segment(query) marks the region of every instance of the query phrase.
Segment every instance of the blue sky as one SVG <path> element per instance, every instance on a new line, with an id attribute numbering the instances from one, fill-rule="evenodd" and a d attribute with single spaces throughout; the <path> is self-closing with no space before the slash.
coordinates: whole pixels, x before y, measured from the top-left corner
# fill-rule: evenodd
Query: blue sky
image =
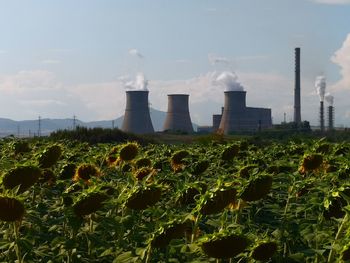
<path id="1" fill-rule="evenodd" d="M 118 79 L 121 75 L 133 75 L 142 70 L 150 81 L 150 100 L 154 107 L 166 110 L 166 93 L 179 91 L 190 93 L 192 121 L 202 124 L 209 124 L 214 111 L 218 111 L 223 101 L 222 90 L 215 90 L 207 79 L 211 72 L 231 69 L 236 71 L 239 79 L 247 90 L 247 102 L 249 106 L 272 107 L 274 122 L 281 122 L 284 112 L 292 117 L 294 47 L 298 46 L 302 48 L 303 119 L 307 119 L 316 125 L 318 100 L 313 83 L 317 75 L 326 74 L 329 89 L 335 97 L 336 124 L 350 125 L 350 112 L 345 98 L 350 90 L 348 48 L 347 37 L 350 32 L 350 0 L 179 0 L 175 1 L 167 0 L 51 0 L 0 0 L 0 93 L 0 107 L 1 117 L 17 119 L 35 118 L 39 115 L 46 117 L 70 117 L 74 114 L 83 120 L 108 119 L 120 116 L 124 110 L 124 89 Z M 230 60 L 230 65 L 212 65 L 208 60 L 208 53 Z M 137 49 L 145 57 L 141 59 L 128 53 L 131 48 Z M 337 61 L 332 60 L 337 51 L 339 55 Z"/>

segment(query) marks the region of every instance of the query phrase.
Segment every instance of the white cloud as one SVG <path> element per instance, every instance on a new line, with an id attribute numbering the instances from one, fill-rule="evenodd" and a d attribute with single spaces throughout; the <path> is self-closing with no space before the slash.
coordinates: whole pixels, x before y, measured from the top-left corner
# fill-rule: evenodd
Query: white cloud
<path id="1" fill-rule="evenodd" d="M 43 64 L 59 64 L 62 62 L 59 60 L 51 59 L 47 59 L 40 62 Z"/>
<path id="2" fill-rule="evenodd" d="M 140 58 L 144 58 L 143 54 L 140 53 L 137 49 L 133 48 L 131 49 L 129 49 L 128 53 L 133 56 Z"/>
<path id="3" fill-rule="evenodd" d="M 54 118 L 66 118 L 75 115 L 80 119 L 85 121 L 96 120 L 106 120 L 115 118 L 124 114 L 125 106 L 125 88 L 120 80 L 102 83 L 85 83 L 67 86 L 59 82 L 54 74 L 48 71 L 21 71 L 16 74 L 4 76 L 0 76 L 0 93 L 0 107 L 1 117 L 17 119 L 34 119 L 38 116 Z M 219 114 L 224 102 L 224 90 L 211 84 L 213 79 L 219 73 L 214 71 L 189 79 L 163 81 L 161 80 L 149 80 L 149 96 L 152 107 L 165 111 L 167 110 L 167 94 L 174 93 L 190 94 L 190 109 L 192 121 L 201 125 L 211 125 L 212 114 Z M 247 92 L 247 106 L 272 108 L 274 123 L 282 122 L 284 111 L 287 115 L 287 121 L 291 120 L 293 113 L 293 80 L 277 73 L 237 72 L 238 80 Z M 302 82 L 302 118 L 308 120 L 315 124 L 318 118 L 318 98 L 315 93 L 312 82 Z M 335 93 L 336 123 L 346 123 L 345 113 L 340 115 L 342 107 L 346 108 L 345 104 L 341 107 L 337 105 L 338 94 Z"/>
<path id="4" fill-rule="evenodd" d="M 337 82 L 334 86 L 335 91 L 336 90 L 343 90 L 350 89 L 350 34 L 348 34 L 347 37 L 343 43 L 341 48 L 337 51 L 335 53 L 331 60 L 334 63 L 340 67 L 341 79 L 341 80 Z"/>
<path id="5" fill-rule="evenodd" d="M 311 0 L 316 3 L 327 4 L 350 4 L 350 0 Z"/>

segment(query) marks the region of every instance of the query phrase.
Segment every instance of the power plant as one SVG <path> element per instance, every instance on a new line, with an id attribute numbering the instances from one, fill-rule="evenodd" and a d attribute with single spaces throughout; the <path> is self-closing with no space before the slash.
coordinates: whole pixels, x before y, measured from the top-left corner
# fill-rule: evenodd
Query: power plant
<path id="1" fill-rule="evenodd" d="M 324 132 L 325 131 L 324 118 L 324 102 L 322 101 L 320 101 L 320 128 L 321 132 Z"/>
<path id="2" fill-rule="evenodd" d="M 165 122 L 164 123 L 163 130 L 166 131 L 181 132 L 192 133 L 194 132 L 190 116 L 189 107 L 189 95 L 185 94 L 168 94 L 168 108 Z"/>
<path id="3" fill-rule="evenodd" d="M 328 130 L 330 131 L 334 129 L 334 105 L 333 107 L 334 102 L 334 98 L 331 94 L 327 93 L 325 96 L 325 99 L 328 103 L 329 104 L 328 109 Z"/>
<path id="4" fill-rule="evenodd" d="M 219 130 L 217 129 L 219 129 L 222 116 L 223 115 L 224 107 L 222 107 L 221 110 L 221 114 L 214 114 L 212 117 L 212 121 L 213 131 L 215 132 Z"/>
<path id="5" fill-rule="evenodd" d="M 262 129 L 271 128 L 272 126 L 271 109 L 264 108 L 260 108 L 246 107 L 246 91 L 225 91 L 225 96 L 224 109 L 219 128 L 225 135 L 231 132 L 242 131 L 256 131 Z"/>
<path id="6" fill-rule="evenodd" d="M 142 134 L 153 133 L 154 131 L 150 115 L 149 105 L 148 101 L 148 97 L 149 91 L 147 90 L 130 90 L 126 92 L 126 106 L 124 118 L 121 130 L 127 132 L 131 132 L 137 134 Z"/>
<path id="7" fill-rule="evenodd" d="M 302 123 L 301 122 L 301 90 L 300 71 L 300 48 L 295 48 L 295 80 L 294 99 L 294 122 L 298 124 Z"/>

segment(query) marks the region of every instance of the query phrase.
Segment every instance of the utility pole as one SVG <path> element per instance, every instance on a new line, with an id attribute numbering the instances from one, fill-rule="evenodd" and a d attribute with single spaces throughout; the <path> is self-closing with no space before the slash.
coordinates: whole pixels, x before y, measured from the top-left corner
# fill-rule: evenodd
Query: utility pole
<path id="1" fill-rule="evenodd" d="M 286 123 L 286 113 L 284 111 L 284 123 Z"/>
<path id="2" fill-rule="evenodd" d="M 38 119 L 38 137 L 41 137 L 41 116 L 39 116 Z"/>
<path id="3" fill-rule="evenodd" d="M 115 127 L 115 122 L 116 121 L 112 120 L 112 129 L 116 128 Z"/>
<path id="4" fill-rule="evenodd" d="M 17 136 L 19 139 L 20 135 L 20 125 L 17 125 Z"/>

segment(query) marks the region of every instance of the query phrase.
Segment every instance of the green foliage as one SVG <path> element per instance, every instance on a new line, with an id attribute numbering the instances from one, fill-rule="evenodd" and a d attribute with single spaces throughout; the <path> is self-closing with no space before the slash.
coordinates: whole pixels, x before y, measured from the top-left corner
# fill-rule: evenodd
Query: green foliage
<path id="1" fill-rule="evenodd" d="M 54 140 L 75 140 L 83 142 L 87 142 L 91 144 L 104 143 L 121 143 L 129 141 L 135 141 L 141 143 L 139 144 L 144 144 L 152 142 L 151 140 L 130 133 L 126 133 L 118 129 L 91 128 L 82 127 L 78 127 L 74 130 L 61 130 L 54 132 L 50 134 L 50 138 Z"/>
<path id="2" fill-rule="evenodd" d="M 262 136 L 250 137 L 241 140 L 237 137 L 213 137 L 187 145 L 145 144 L 137 142 L 137 151 L 121 150 L 135 138 L 112 144 L 91 144 L 68 139 L 53 142 L 53 138 L 28 140 L 30 151 L 15 151 L 15 138 L 0 139 L 0 165 L 2 172 L 0 179 L 0 262 L 202 262 L 213 262 L 217 259 L 228 262 L 230 257 L 232 262 L 342 262 L 350 259 L 350 224 L 349 220 L 350 204 L 350 142 L 333 142 L 328 137 L 316 140 L 299 134 L 292 140 L 266 139 Z M 60 154 L 49 153 L 58 144 Z M 78 129 L 79 136 L 89 129 Z M 137 181 L 134 176 L 146 177 Z M 84 170 L 88 175 L 79 175 Z M 87 180 L 74 180 L 78 177 Z"/>

